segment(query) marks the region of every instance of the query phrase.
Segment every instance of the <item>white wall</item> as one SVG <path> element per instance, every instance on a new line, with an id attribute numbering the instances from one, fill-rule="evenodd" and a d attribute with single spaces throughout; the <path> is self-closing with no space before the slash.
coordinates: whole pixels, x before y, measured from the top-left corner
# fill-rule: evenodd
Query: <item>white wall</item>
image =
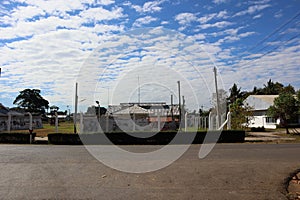
<path id="1" fill-rule="evenodd" d="M 276 120 L 276 123 L 267 123 L 266 120 L 267 116 L 265 115 L 261 115 L 263 116 L 254 116 L 250 121 L 249 126 L 250 128 L 255 127 L 255 128 L 262 127 L 266 128 L 267 129 L 276 129 L 276 128 L 280 121 L 278 120 L 280 119 Z"/>

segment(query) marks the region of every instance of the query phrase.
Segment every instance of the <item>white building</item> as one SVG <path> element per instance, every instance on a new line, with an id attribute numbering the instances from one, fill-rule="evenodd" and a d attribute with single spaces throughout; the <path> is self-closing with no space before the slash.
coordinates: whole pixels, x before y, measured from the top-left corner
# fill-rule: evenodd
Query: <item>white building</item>
<path id="1" fill-rule="evenodd" d="M 279 119 L 275 119 L 267 116 L 267 111 L 269 107 L 273 105 L 274 101 L 274 99 L 279 96 L 277 95 L 250 95 L 245 99 L 244 104 L 249 106 L 253 108 L 253 117 L 249 122 L 249 126 L 250 128 L 255 127 L 255 128 L 262 127 L 269 129 L 276 129 L 277 125 L 279 125 L 280 121 Z"/>

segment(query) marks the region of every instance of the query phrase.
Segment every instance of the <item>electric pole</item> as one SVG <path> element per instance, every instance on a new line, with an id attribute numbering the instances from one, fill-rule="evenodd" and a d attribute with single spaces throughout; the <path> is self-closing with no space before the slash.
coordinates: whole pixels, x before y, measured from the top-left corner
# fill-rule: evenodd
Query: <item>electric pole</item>
<path id="1" fill-rule="evenodd" d="M 217 77 L 217 70 L 215 66 L 213 70 L 214 72 L 215 83 L 216 93 L 216 102 L 217 100 L 216 104 L 217 120 L 216 119 L 217 125 L 216 124 L 218 130 L 218 127 L 219 129 L 221 123 L 220 120 L 220 107 L 219 96 L 218 92 Z"/>

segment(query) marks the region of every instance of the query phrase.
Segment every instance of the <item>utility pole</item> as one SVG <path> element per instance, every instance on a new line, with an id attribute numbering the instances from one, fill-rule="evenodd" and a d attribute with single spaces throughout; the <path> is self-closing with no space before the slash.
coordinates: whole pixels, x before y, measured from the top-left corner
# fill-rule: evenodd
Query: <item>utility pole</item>
<path id="1" fill-rule="evenodd" d="M 100 124 L 101 111 L 100 102 L 98 101 L 96 101 L 96 103 L 98 106 L 98 118 Z"/>
<path id="2" fill-rule="evenodd" d="M 108 95 L 107 102 L 108 100 L 107 107 L 108 109 L 109 107 L 109 103 L 110 105 L 109 100 L 110 102 L 109 95 L 109 87 L 107 88 L 108 90 Z"/>
<path id="3" fill-rule="evenodd" d="M 77 114 L 78 100 L 78 84 L 76 81 L 75 92 L 75 111 L 73 119 L 74 121 L 74 132 L 76 135 L 77 131 L 76 126 L 77 118 Z"/>
<path id="4" fill-rule="evenodd" d="M 171 113 L 172 123 L 174 120 L 173 107 L 173 95 L 171 95 Z"/>
<path id="5" fill-rule="evenodd" d="M 220 120 L 220 107 L 219 96 L 218 92 L 217 77 L 217 70 L 215 66 L 213 70 L 214 72 L 215 83 L 216 93 L 216 98 L 217 102 L 215 103 L 217 103 L 216 107 L 217 117 L 217 121 L 216 119 L 217 125 L 216 124 L 218 130 L 218 127 L 219 129 L 221 123 Z"/>
<path id="6" fill-rule="evenodd" d="M 138 104 L 139 106 L 140 104 L 140 81 L 139 80 L 140 80 L 138 75 Z"/>
<path id="7" fill-rule="evenodd" d="M 182 114 L 184 123 L 186 120 L 186 119 L 185 116 L 186 118 L 185 113 L 186 115 L 185 110 L 185 98 L 186 97 L 182 96 L 182 112 L 181 110 Z M 183 125 L 184 125 L 184 128 L 187 128 L 185 126 L 185 122 Z"/>
<path id="8" fill-rule="evenodd" d="M 181 101 L 180 86 L 180 81 L 177 81 L 178 85 L 178 94 L 179 108 L 179 127 L 181 131 Z"/>

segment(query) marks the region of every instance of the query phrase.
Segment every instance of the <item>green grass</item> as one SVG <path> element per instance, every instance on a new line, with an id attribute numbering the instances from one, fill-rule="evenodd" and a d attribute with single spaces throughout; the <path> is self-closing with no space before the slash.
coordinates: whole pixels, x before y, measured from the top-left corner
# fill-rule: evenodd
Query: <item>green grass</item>
<path id="1" fill-rule="evenodd" d="M 54 125 L 50 125 L 49 123 L 43 123 L 43 129 L 37 129 L 33 131 L 37 133 L 37 136 L 43 137 L 48 135 L 50 133 L 54 133 L 56 132 L 55 127 Z M 74 131 L 74 126 L 72 122 L 60 122 L 58 128 L 58 132 L 61 133 L 73 133 Z"/>
<path id="2" fill-rule="evenodd" d="M 49 134 L 52 133 L 56 133 L 55 126 L 48 123 L 43 122 L 43 128 L 41 129 L 34 129 L 33 132 L 35 132 L 37 137 L 45 137 Z M 58 132 L 61 133 L 74 133 L 74 126 L 72 122 L 60 122 L 58 128 Z M 29 131 L 27 130 L 11 130 L 11 133 L 29 133 Z M 3 133 L 6 132 L 5 130 Z"/>

